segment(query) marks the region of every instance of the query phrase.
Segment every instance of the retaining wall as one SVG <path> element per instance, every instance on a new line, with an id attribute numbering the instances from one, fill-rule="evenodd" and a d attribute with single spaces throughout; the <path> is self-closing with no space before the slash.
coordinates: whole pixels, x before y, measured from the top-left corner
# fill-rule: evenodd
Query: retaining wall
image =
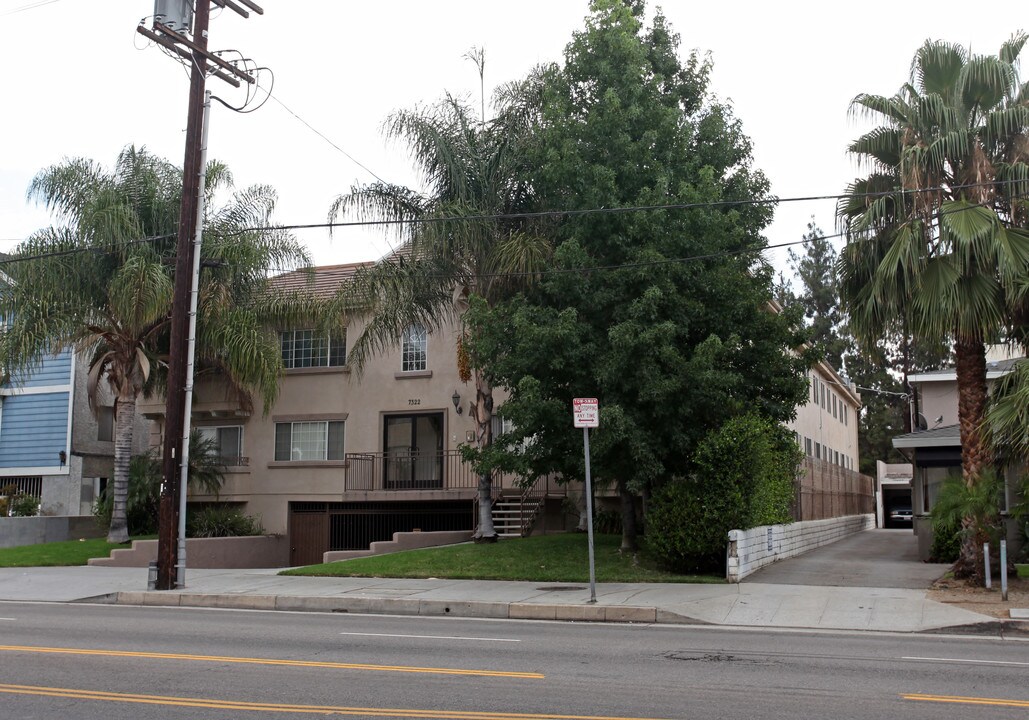
<path id="1" fill-rule="evenodd" d="M 4 548 L 85 538 L 96 538 L 105 536 L 105 532 L 98 527 L 92 516 L 37 516 L 33 517 L 0 517 L 0 548 Z"/>
<path id="2" fill-rule="evenodd" d="M 204 569 L 239 569 L 288 567 L 289 561 L 289 540 L 284 536 L 258 536 L 218 538 L 187 538 L 186 543 L 187 568 Z M 131 548 L 113 550 L 109 558 L 93 558 L 88 561 L 89 565 L 113 567 L 147 567 L 149 563 L 157 560 L 158 540 L 137 540 L 132 542 Z"/>
<path id="3" fill-rule="evenodd" d="M 390 553 L 394 552 L 455 544 L 470 541 L 472 537 L 472 531 L 438 531 L 428 532 L 415 531 L 411 532 L 394 532 L 392 541 L 379 541 L 371 543 L 369 550 L 345 551 L 328 551 L 323 554 L 323 562 L 327 563 L 360 557 Z"/>
<path id="4" fill-rule="evenodd" d="M 797 522 L 786 525 L 761 526 L 747 530 L 732 530 L 728 533 L 727 568 L 726 578 L 730 582 L 738 582 L 760 568 L 779 560 L 796 556 L 843 538 L 851 534 L 875 527 L 875 513 L 869 513 L 829 519 Z"/>

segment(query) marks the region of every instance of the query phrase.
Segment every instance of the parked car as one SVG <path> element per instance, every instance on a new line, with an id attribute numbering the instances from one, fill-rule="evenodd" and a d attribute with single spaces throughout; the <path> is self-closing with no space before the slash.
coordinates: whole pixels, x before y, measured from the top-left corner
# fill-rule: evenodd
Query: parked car
<path id="1" fill-rule="evenodd" d="M 891 521 L 906 523 L 911 523 L 913 515 L 911 507 L 896 507 L 891 510 L 889 516 Z"/>

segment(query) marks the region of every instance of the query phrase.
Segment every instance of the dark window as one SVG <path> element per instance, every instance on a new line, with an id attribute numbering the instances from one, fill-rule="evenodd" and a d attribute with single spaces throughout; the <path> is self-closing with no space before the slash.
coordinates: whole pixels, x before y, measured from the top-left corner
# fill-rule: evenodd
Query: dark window
<path id="1" fill-rule="evenodd" d="M 114 407 L 102 406 L 98 408 L 97 421 L 97 441 L 114 441 L 114 432 L 115 416 Z"/>

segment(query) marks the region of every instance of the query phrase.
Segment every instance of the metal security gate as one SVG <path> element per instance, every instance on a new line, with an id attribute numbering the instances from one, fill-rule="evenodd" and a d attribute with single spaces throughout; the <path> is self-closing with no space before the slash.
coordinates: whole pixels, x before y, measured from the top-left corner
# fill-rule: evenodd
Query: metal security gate
<path id="1" fill-rule="evenodd" d="M 391 540 L 394 532 L 472 530 L 474 521 L 471 501 L 454 501 L 348 503 L 302 502 L 290 503 L 289 528 L 292 566 L 322 563 L 323 553 L 332 550 L 366 550 L 373 542 Z"/>

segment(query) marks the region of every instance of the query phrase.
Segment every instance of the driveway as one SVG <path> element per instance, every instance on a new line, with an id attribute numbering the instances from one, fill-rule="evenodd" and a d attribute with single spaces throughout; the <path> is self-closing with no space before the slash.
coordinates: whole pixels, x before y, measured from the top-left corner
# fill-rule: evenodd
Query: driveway
<path id="1" fill-rule="evenodd" d="M 925 589 L 950 568 L 949 564 L 921 563 L 917 556 L 917 539 L 910 529 L 869 529 L 799 556 L 774 563 L 745 578 L 743 582 L 793 585 L 886 588 Z"/>

